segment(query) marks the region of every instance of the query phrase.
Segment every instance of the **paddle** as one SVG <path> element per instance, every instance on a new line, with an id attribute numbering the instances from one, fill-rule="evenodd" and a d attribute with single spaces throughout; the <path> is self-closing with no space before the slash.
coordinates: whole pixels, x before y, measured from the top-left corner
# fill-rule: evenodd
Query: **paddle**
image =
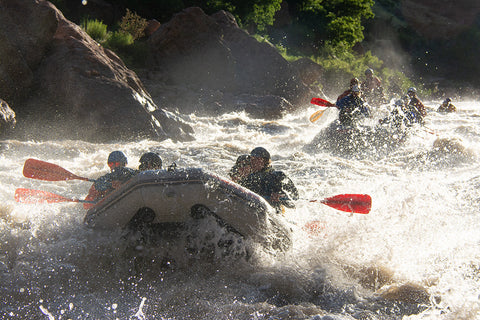
<path id="1" fill-rule="evenodd" d="M 325 107 L 333 107 L 337 105 L 333 104 L 326 100 L 319 98 L 315 98 L 315 97 L 311 99 L 311 103 L 314 104 Z M 315 112 L 310 116 L 309 120 L 313 123 L 317 121 L 323 114 L 327 109 L 322 109 L 324 110 L 319 110 Z"/>
<path id="2" fill-rule="evenodd" d="M 372 203 L 372 200 L 370 196 L 366 194 L 342 194 L 334 196 L 318 201 L 323 204 L 327 205 L 338 210 L 347 212 L 364 214 L 368 214 L 370 211 Z M 310 200 L 310 202 L 316 202 L 319 200 Z"/>
<path id="3" fill-rule="evenodd" d="M 335 107 L 336 105 L 324 99 L 314 97 L 314 98 L 311 99 L 311 103 L 314 104 L 325 107 Z"/>
<path id="4" fill-rule="evenodd" d="M 39 160 L 33 159 L 26 159 L 23 170 L 23 175 L 28 178 L 39 179 L 37 180 L 54 181 L 78 180 L 89 181 L 95 181 L 95 180 L 83 177 L 78 176 L 55 164 L 50 163 Z"/>
<path id="5" fill-rule="evenodd" d="M 17 202 L 22 203 L 30 204 L 43 203 L 76 202 L 85 203 L 90 203 L 94 204 L 97 202 L 92 201 L 82 200 L 78 199 L 68 198 L 50 192 L 23 188 L 18 188 L 15 192 L 14 198 Z"/>
<path id="6" fill-rule="evenodd" d="M 312 114 L 309 119 L 312 123 L 316 122 L 323 114 L 327 109 L 322 109 L 324 110 L 319 110 Z"/>
<path id="7" fill-rule="evenodd" d="M 367 194 L 341 194 L 320 200 L 314 200 L 302 199 L 311 202 L 319 202 L 326 205 L 336 209 L 342 211 L 353 213 L 369 214 L 371 208 L 372 202 L 371 196 Z M 282 200 L 289 200 L 286 198 L 279 198 Z"/>

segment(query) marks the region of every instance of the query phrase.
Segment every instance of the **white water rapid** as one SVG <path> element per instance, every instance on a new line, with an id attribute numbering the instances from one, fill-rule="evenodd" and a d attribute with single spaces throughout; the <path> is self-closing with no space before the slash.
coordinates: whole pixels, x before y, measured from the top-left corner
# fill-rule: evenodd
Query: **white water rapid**
<path id="1" fill-rule="evenodd" d="M 184 116 L 185 121 L 194 127 L 196 141 L 183 143 L 159 142 L 147 140 L 112 144 L 95 144 L 79 141 L 0 141 L 0 319 L 325 319 L 480 319 L 480 162 L 480 101 L 461 101 L 455 103 L 459 111 L 454 114 L 441 114 L 430 110 L 425 129 L 418 129 L 397 149 L 386 155 L 378 155 L 373 152 L 354 157 L 308 147 L 318 132 L 336 117 L 336 110 L 328 110 L 316 124 L 309 123 L 308 118 L 317 108 L 309 108 L 276 121 L 253 120 L 244 114 L 230 114 L 217 117 Z M 106 158 L 112 150 L 123 150 L 128 157 L 130 167 L 137 168 L 139 158 L 144 151 L 158 151 L 166 165 L 175 162 L 178 167 L 199 167 L 225 177 L 239 155 L 247 153 L 256 146 L 264 146 L 272 155 L 274 168 L 285 171 L 302 193 L 295 209 L 286 209 L 285 218 L 293 223 L 293 246 L 287 253 L 274 255 L 258 252 L 248 261 L 185 259 L 170 260 L 160 255 L 154 248 L 132 251 L 115 235 L 93 231 L 83 225 L 84 209 L 77 202 L 35 205 L 15 203 L 13 195 L 17 187 L 50 191 L 64 196 L 84 198 L 91 184 L 83 181 L 51 182 L 28 179 L 22 176 L 23 163 L 30 157 L 57 164 L 80 176 L 95 178 L 107 172 Z M 370 214 L 349 214 L 309 200 L 318 199 L 344 193 L 363 193 L 371 195 L 373 204 Z M 301 226 L 317 220 L 324 228 L 317 233 L 307 233 Z M 435 110 L 440 102 L 431 101 L 426 104 Z M 173 252 L 180 258 L 183 252 Z"/>

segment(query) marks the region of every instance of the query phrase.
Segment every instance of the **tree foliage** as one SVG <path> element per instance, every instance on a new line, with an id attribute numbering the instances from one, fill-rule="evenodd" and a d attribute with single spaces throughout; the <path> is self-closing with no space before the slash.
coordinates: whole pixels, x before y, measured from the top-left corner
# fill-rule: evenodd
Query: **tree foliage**
<path id="1" fill-rule="evenodd" d="M 202 8 L 208 15 L 223 9 L 233 14 L 240 26 L 254 32 L 259 32 L 265 35 L 269 34 L 275 21 L 275 15 L 280 10 L 282 2 L 288 6 L 290 15 L 293 21 L 284 31 L 290 39 L 282 45 L 299 45 L 300 47 L 309 46 L 313 49 L 317 49 L 327 43 L 335 44 L 344 43 L 351 47 L 364 39 L 363 26 L 366 20 L 373 17 L 372 7 L 375 0 L 160 0 L 106 0 L 114 6 L 135 11 L 142 17 L 149 19 L 156 19 L 163 23 L 171 19 L 173 15 L 185 8 L 195 6 Z M 271 35 L 271 39 L 275 41 L 275 35 Z"/>
<path id="2" fill-rule="evenodd" d="M 308 33 L 313 35 L 312 44 L 318 47 L 328 43 L 335 45 L 342 43 L 346 44 L 351 47 L 356 43 L 360 42 L 364 39 L 362 23 L 367 19 L 373 18 L 374 15 L 372 9 L 374 2 L 373 0 L 286 0 L 293 14 L 296 18 L 295 23 L 306 26 L 311 31 Z"/>
<path id="3" fill-rule="evenodd" d="M 266 27 L 273 24 L 275 14 L 280 8 L 282 0 L 161 0 L 106 0 L 113 5 L 136 11 L 141 16 L 150 19 L 156 19 L 162 22 L 166 22 L 176 13 L 188 7 L 196 6 L 201 8 L 208 14 L 223 10 L 227 11 L 233 14 L 241 25 L 253 27 L 257 30 L 265 30 Z"/>
<path id="4" fill-rule="evenodd" d="M 274 17 L 277 11 L 280 10 L 282 0 L 207 0 L 205 8 L 207 12 L 215 12 L 219 10 L 223 10 L 231 12 L 236 18 L 239 24 L 245 27 L 249 27 L 261 32 L 265 31 L 267 27 L 273 25 L 274 21 Z"/>

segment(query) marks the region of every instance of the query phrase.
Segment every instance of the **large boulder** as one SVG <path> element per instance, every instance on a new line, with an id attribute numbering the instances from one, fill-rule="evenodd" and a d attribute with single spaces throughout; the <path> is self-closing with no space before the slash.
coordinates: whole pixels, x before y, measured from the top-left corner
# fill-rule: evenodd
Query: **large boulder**
<path id="1" fill-rule="evenodd" d="M 34 71 L 41 62 L 48 49 L 49 45 L 58 26 L 58 22 L 55 16 L 55 11 L 47 5 L 39 5 L 36 1 L 14 0 L 0 1 L 0 96 L 8 100 L 23 95 L 29 88 L 32 84 Z"/>
<path id="2" fill-rule="evenodd" d="M 157 107 L 134 72 L 128 69 L 117 55 L 101 46 L 87 35 L 80 27 L 69 21 L 50 2 L 39 0 L 1 0 L 0 5 L 0 39 L 8 40 L 8 44 L 0 47 L 0 57 L 3 69 L 9 71 L 1 74 L 0 96 L 17 98 L 12 104 L 17 114 L 17 133 L 19 137 L 43 139 L 65 138 L 92 141 L 107 141 L 139 138 L 186 140 L 192 139 L 193 130 L 174 115 Z M 12 59 L 12 52 L 16 53 Z"/>
<path id="3" fill-rule="evenodd" d="M 210 16 L 206 15 L 200 8 L 192 7 L 184 10 L 176 15 L 168 22 L 161 25 L 157 31 L 150 36 L 149 41 L 151 52 L 150 67 L 157 72 L 149 72 L 149 81 L 144 81 L 155 99 L 163 99 L 174 86 L 188 88 L 189 94 L 162 102 L 189 113 L 193 105 L 215 113 L 221 111 L 226 112 L 244 110 L 246 105 L 252 107 L 251 103 L 244 103 L 246 97 L 261 109 L 262 105 L 256 103 L 262 100 L 261 96 L 267 96 L 266 100 L 271 101 L 273 96 L 280 101 L 287 100 L 273 109 L 269 107 L 267 112 L 250 109 L 249 113 L 255 116 L 277 117 L 308 102 L 313 93 L 307 85 L 301 81 L 298 70 L 282 57 L 274 47 L 267 42 L 259 42 L 239 27 L 231 14 L 224 11 L 220 11 Z M 214 102 L 209 99 L 208 104 L 202 103 L 204 96 L 216 97 Z M 197 92 L 196 96 L 190 92 Z M 242 101 L 239 105 L 236 101 Z"/>

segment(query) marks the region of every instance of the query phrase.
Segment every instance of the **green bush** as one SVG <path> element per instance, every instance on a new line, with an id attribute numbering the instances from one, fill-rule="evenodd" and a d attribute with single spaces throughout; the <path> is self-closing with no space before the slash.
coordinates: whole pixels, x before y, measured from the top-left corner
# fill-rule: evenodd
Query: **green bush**
<path id="1" fill-rule="evenodd" d="M 261 1 L 254 3 L 250 9 L 251 11 L 244 18 L 247 25 L 249 24 L 254 25 L 259 32 L 264 32 L 267 26 L 273 25 L 275 13 L 280 10 L 281 6 L 281 0 L 271 0 L 269 1 Z"/>
<path id="2" fill-rule="evenodd" d="M 119 30 L 121 31 L 116 31 L 112 33 L 109 33 L 107 38 L 104 44 L 107 48 L 114 50 L 116 50 L 132 45 L 134 42 L 133 36 L 129 33 Z"/>
<path id="3" fill-rule="evenodd" d="M 144 31 L 147 25 L 147 20 L 141 17 L 134 12 L 132 12 L 128 9 L 126 9 L 126 14 L 122 18 L 120 24 L 120 28 L 123 32 L 128 33 L 133 36 L 133 40 L 139 39 L 144 36 Z"/>
<path id="4" fill-rule="evenodd" d="M 336 45 L 327 44 L 320 49 L 320 56 L 316 59 L 318 64 L 322 65 L 325 70 L 337 70 L 348 75 L 348 77 L 354 76 L 358 77 L 363 75 L 366 68 L 370 68 L 377 70 L 381 68 L 383 62 L 369 51 L 362 55 L 356 53 L 351 49 L 349 48 L 349 44 L 344 43 L 340 43 Z"/>
<path id="5" fill-rule="evenodd" d="M 400 71 L 383 67 L 383 62 L 369 51 L 364 54 L 356 54 L 353 50 L 348 48 L 348 44 L 340 44 L 336 46 L 330 45 L 325 45 L 320 51 L 320 56 L 311 59 L 324 68 L 324 78 L 322 82 L 330 84 L 328 88 L 324 88 L 329 94 L 333 95 L 340 92 L 348 87 L 351 78 L 356 77 L 362 81 L 365 77 L 364 73 L 367 68 L 372 68 L 377 76 L 382 80 L 382 84 L 387 98 L 398 97 L 404 95 L 409 87 L 416 86 L 419 91 L 424 94 L 430 94 L 421 84 L 415 84 Z"/>
<path id="6" fill-rule="evenodd" d="M 94 20 L 90 20 L 88 19 L 83 21 L 83 28 L 87 33 L 92 38 L 98 42 L 100 43 L 104 42 L 107 38 L 108 33 L 107 30 L 107 26 L 103 22 L 96 19 Z"/>
<path id="7" fill-rule="evenodd" d="M 147 42 L 142 40 L 136 40 L 132 45 L 126 46 L 122 48 L 116 49 L 115 51 L 120 57 L 127 66 L 132 69 L 140 68 L 144 68 L 146 67 L 148 52 L 149 52 Z"/>

